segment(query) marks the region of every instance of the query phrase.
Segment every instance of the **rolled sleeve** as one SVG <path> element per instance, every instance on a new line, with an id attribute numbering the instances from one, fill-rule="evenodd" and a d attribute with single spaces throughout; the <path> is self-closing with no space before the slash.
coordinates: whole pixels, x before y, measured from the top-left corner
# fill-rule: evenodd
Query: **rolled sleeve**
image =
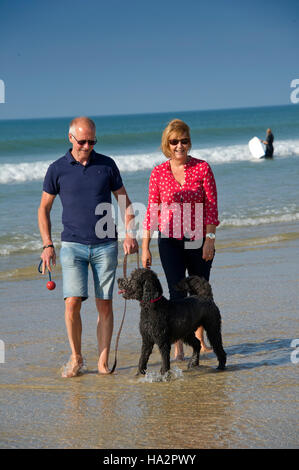
<path id="1" fill-rule="evenodd" d="M 203 179 L 203 185 L 205 193 L 204 212 L 204 226 L 211 224 L 217 226 L 220 224 L 218 217 L 217 191 L 215 179 L 212 171 L 209 165 L 207 163 L 207 169 Z"/>

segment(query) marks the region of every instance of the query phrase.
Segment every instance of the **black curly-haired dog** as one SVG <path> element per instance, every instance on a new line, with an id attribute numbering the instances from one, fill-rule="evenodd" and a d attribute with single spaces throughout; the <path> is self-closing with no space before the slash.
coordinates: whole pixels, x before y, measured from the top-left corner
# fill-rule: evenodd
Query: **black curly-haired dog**
<path id="1" fill-rule="evenodd" d="M 184 279 L 177 285 L 178 289 L 192 294 L 180 300 L 167 300 L 164 296 L 161 284 L 155 272 L 149 269 L 139 268 L 134 270 L 129 278 L 118 278 L 118 285 L 121 293 L 125 299 L 135 299 L 139 301 L 141 306 L 140 319 L 140 331 L 142 338 L 142 348 L 138 368 L 138 373 L 145 374 L 149 357 L 152 351 L 154 344 L 158 345 L 162 359 L 161 374 L 165 374 L 170 368 L 170 352 L 172 343 L 181 340 L 193 348 L 193 353 L 187 368 L 198 366 L 201 343 L 195 336 L 195 332 L 199 326 L 203 326 L 206 331 L 208 339 L 218 359 L 218 369 L 224 370 L 226 362 L 226 354 L 222 346 L 221 325 L 221 318 L 219 310 L 214 301 L 211 286 L 204 278 L 193 276 Z"/>

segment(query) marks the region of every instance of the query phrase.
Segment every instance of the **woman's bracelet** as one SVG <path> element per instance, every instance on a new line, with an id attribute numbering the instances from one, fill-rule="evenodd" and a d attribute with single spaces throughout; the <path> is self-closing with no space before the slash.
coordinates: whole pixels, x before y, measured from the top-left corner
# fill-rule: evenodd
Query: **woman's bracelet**
<path id="1" fill-rule="evenodd" d="M 43 250 L 50 247 L 53 248 L 54 248 L 54 245 L 52 244 L 47 245 L 43 246 Z"/>

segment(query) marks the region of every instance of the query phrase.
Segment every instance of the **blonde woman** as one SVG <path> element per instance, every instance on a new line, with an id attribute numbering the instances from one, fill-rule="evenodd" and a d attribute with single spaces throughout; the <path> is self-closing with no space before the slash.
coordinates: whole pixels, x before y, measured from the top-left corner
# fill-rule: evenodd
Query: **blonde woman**
<path id="1" fill-rule="evenodd" d="M 158 247 L 161 261 L 168 285 L 170 298 L 172 300 L 184 297 L 186 293 L 175 290 L 175 286 L 186 274 L 202 276 L 208 280 L 215 252 L 214 248 L 216 228 L 219 224 L 217 204 L 217 193 L 214 175 L 208 163 L 203 160 L 194 158 L 189 153 L 191 147 L 190 126 L 177 118 L 168 124 L 162 135 L 161 147 L 167 161 L 155 167 L 150 175 L 148 206 L 144 224 L 144 232 L 142 246 L 142 261 L 143 267 L 151 268 L 152 260 L 150 249 L 150 243 L 153 231 L 158 228 Z M 179 341 L 175 343 L 174 360 L 184 360 L 183 342 Z M 201 326 L 196 332 L 196 336 L 201 342 L 201 352 L 210 352 L 204 340 L 203 328 Z M 186 228 L 186 218 L 182 213 L 189 210 L 189 223 Z M 196 210 L 200 207 L 201 211 Z"/>

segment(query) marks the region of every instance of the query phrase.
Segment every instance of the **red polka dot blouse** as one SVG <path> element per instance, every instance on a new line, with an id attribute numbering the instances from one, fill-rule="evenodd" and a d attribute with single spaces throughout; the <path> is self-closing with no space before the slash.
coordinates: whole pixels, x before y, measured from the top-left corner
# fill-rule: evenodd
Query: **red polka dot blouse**
<path id="1" fill-rule="evenodd" d="M 166 236 L 174 238 L 181 239 L 185 236 L 193 240 L 205 236 L 206 232 L 206 226 L 209 224 L 219 226 L 217 202 L 217 192 L 216 185 L 213 173 L 209 165 L 206 161 L 194 158 L 189 155 L 188 160 L 184 166 L 185 179 L 182 185 L 175 179 L 172 172 L 169 160 L 155 167 L 151 174 L 149 182 L 149 193 L 147 210 L 143 225 L 144 229 L 153 231 L 158 229 Z"/>

